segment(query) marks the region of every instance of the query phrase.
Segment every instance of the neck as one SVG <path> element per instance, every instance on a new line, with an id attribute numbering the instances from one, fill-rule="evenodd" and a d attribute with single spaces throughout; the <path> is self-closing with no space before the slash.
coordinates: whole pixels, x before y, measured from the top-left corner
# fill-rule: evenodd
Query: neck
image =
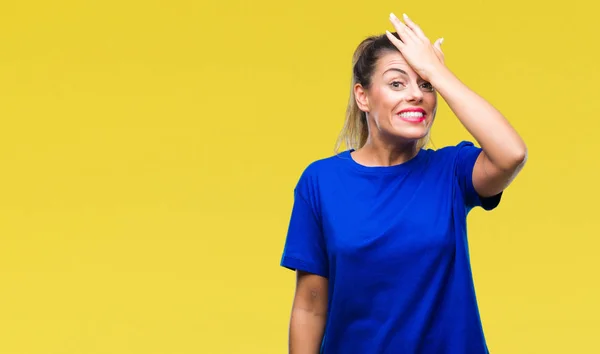
<path id="1" fill-rule="evenodd" d="M 418 152 L 416 141 L 397 141 L 393 143 L 389 143 L 369 138 L 363 147 L 352 153 L 357 162 L 369 166 L 391 166 L 401 164 L 415 157 Z"/>

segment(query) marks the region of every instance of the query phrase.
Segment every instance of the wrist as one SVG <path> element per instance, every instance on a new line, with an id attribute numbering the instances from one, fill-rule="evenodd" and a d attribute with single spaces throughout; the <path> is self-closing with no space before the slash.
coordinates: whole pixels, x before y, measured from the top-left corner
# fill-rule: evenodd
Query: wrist
<path id="1" fill-rule="evenodd" d="M 453 73 L 444 65 L 440 65 L 431 71 L 429 78 L 429 83 L 433 86 L 435 90 L 441 93 L 448 85 L 452 85 L 457 79 Z"/>

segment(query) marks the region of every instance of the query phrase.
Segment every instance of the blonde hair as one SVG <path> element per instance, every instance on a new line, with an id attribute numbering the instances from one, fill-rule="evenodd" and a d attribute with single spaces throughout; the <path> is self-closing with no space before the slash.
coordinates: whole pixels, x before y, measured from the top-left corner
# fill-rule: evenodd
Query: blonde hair
<path id="1" fill-rule="evenodd" d="M 344 145 L 346 149 L 352 149 L 356 150 L 364 146 L 369 136 L 369 132 L 366 113 L 359 109 L 354 92 L 354 88 L 356 84 L 361 84 L 364 88 L 368 88 L 371 83 L 371 77 L 375 69 L 377 61 L 385 52 L 399 50 L 389 40 L 385 34 L 381 35 L 368 37 L 361 42 L 355 50 L 352 59 L 352 77 L 345 119 L 342 129 L 338 136 L 335 147 L 335 152 L 339 153 Z M 417 150 L 426 146 L 430 139 L 430 130 L 427 135 L 417 141 Z M 392 34 L 399 39 L 397 32 Z"/>

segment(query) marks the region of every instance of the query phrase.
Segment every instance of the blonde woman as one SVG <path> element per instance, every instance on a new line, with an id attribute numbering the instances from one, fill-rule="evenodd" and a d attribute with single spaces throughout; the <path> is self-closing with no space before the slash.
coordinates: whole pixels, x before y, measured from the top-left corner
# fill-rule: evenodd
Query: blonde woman
<path id="1" fill-rule="evenodd" d="M 499 111 L 466 86 L 444 65 L 440 39 L 432 44 L 419 27 L 405 15 L 403 22 L 392 14 L 390 19 L 397 32 L 365 39 L 358 47 L 353 58 L 353 80 L 346 121 L 339 139 L 348 149 L 312 163 L 303 172 L 294 191 L 295 198 L 281 262 L 282 266 L 296 271 L 297 281 L 290 322 L 289 337 L 289 353 L 360 354 L 483 354 L 488 352 L 479 314 L 468 253 L 466 216 L 473 207 L 493 210 L 499 203 L 504 190 L 514 179 L 526 161 L 527 151 L 524 142 Z M 435 150 L 425 148 L 436 111 L 438 94 L 444 99 L 456 116 L 481 147 L 467 141 Z"/>

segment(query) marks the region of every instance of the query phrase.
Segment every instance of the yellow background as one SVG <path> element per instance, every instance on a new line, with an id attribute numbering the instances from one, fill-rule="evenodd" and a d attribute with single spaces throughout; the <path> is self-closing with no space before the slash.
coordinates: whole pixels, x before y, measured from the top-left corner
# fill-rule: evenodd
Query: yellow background
<path id="1" fill-rule="evenodd" d="M 70 1 L 4 1 L 0 6 L 0 354 L 90 354 L 285 353 L 294 275 L 278 266 L 292 201 L 292 190 L 301 171 L 311 161 L 331 154 L 342 121 L 349 87 L 351 53 L 363 37 L 389 29 L 388 12 L 407 13 L 434 39 L 443 36 L 447 63 L 461 79 L 503 111 L 526 140 L 531 155 L 527 167 L 506 193 L 500 208 L 490 214 L 479 210 L 470 215 L 470 243 L 481 312 L 491 353 L 599 353 L 600 317 L 598 183 L 599 122 L 597 112 L 599 72 L 598 65 L 597 9 L 584 0 L 556 3 L 511 0 L 499 2 L 433 0 L 426 2 L 378 1 Z M 432 136 L 437 147 L 471 138 L 442 103 Z"/>

